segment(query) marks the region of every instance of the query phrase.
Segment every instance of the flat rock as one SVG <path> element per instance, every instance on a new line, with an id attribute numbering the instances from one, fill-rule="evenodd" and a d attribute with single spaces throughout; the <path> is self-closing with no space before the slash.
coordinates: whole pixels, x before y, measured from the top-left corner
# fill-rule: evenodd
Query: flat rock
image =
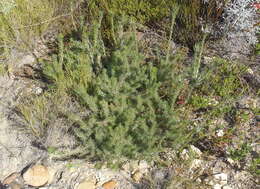
<path id="1" fill-rule="evenodd" d="M 87 180 L 84 181 L 78 185 L 77 189 L 95 189 L 96 188 L 96 184 L 95 181 Z"/>
<path id="2" fill-rule="evenodd" d="M 106 189 L 113 189 L 117 186 L 117 182 L 113 180 L 111 180 L 107 182 L 102 185 L 103 188 Z"/>
<path id="3" fill-rule="evenodd" d="M 36 165 L 30 168 L 23 174 L 23 178 L 26 184 L 37 187 L 45 185 L 48 182 L 49 178 L 49 173 L 48 168 L 42 165 Z"/>

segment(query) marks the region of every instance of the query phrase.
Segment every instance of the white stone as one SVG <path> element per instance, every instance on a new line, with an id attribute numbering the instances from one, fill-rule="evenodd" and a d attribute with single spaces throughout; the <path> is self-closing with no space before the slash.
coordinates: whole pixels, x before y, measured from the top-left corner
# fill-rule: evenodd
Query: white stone
<path id="1" fill-rule="evenodd" d="M 219 184 L 215 184 L 213 187 L 213 189 L 222 189 L 222 186 Z"/>
<path id="2" fill-rule="evenodd" d="M 181 152 L 180 157 L 184 160 L 188 160 L 189 159 L 189 155 L 188 152 L 190 152 L 186 149 L 185 149 Z"/>
<path id="3" fill-rule="evenodd" d="M 220 129 L 216 131 L 216 135 L 219 137 L 223 137 L 224 135 L 224 130 L 222 129 Z"/>
<path id="4" fill-rule="evenodd" d="M 148 161 L 143 160 L 142 159 L 139 163 L 138 167 L 140 171 L 140 172 L 145 173 L 149 172 L 148 171 L 149 166 L 147 162 Z"/>
<path id="5" fill-rule="evenodd" d="M 221 188 L 223 189 L 234 189 L 230 186 L 226 185 Z"/>
<path id="6" fill-rule="evenodd" d="M 204 161 L 199 159 L 194 159 L 191 164 L 191 168 L 190 166 L 191 169 L 196 169 L 200 167 L 202 166 L 200 165 L 202 165 Z"/>
<path id="7" fill-rule="evenodd" d="M 215 174 L 214 177 L 216 180 L 223 181 L 227 181 L 228 177 L 229 176 L 225 173 L 218 173 L 220 174 Z"/>
<path id="8" fill-rule="evenodd" d="M 190 147 L 192 152 L 196 154 L 197 156 L 201 156 L 202 154 L 202 152 L 196 147 L 192 145 Z"/>
<path id="9" fill-rule="evenodd" d="M 248 68 L 247 71 L 248 73 L 253 75 L 254 73 L 254 71 L 250 68 Z"/>
<path id="10" fill-rule="evenodd" d="M 232 165 L 236 162 L 231 158 L 227 158 L 227 161 Z"/>
<path id="11" fill-rule="evenodd" d="M 43 91 L 43 89 L 39 87 L 35 87 L 37 88 L 34 88 L 34 91 L 36 95 L 38 95 L 42 93 Z"/>

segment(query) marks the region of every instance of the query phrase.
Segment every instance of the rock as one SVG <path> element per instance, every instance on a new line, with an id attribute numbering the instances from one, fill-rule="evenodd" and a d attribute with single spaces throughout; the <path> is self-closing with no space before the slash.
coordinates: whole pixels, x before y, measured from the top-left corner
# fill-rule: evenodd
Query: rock
<path id="1" fill-rule="evenodd" d="M 3 180 L 3 184 L 8 184 L 8 185 L 15 181 L 15 179 L 19 177 L 20 175 L 21 174 L 16 172 L 14 173 L 13 173 L 7 177 Z"/>
<path id="2" fill-rule="evenodd" d="M 49 175 L 48 184 L 49 184 L 53 183 L 55 179 L 55 175 L 57 171 L 56 169 L 52 168 L 48 168 Z"/>
<path id="3" fill-rule="evenodd" d="M 78 185 L 77 189 L 95 189 L 96 187 L 96 181 L 94 180 L 86 180 L 82 182 Z"/>
<path id="4" fill-rule="evenodd" d="M 234 163 L 236 162 L 232 159 L 230 158 L 227 158 L 227 162 L 228 162 L 232 165 L 236 164 Z"/>
<path id="5" fill-rule="evenodd" d="M 192 169 L 196 169 L 201 167 L 204 161 L 199 159 L 194 159 L 191 164 L 190 168 Z"/>
<path id="6" fill-rule="evenodd" d="M 130 164 L 130 168 L 131 166 L 132 173 L 138 170 L 139 170 L 139 163 L 136 159 L 135 161 L 131 161 Z"/>
<path id="7" fill-rule="evenodd" d="M 144 169 L 148 169 L 149 166 L 147 162 L 148 161 L 142 160 L 139 162 L 139 168 L 140 170 Z"/>
<path id="8" fill-rule="evenodd" d="M 227 185 L 226 185 L 221 188 L 223 189 L 233 189 L 233 188 Z"/>
<path id="9" fill-rule="evenodd" d="M 36 187 L 42 186 L 46 184 L 49 180 L 49 173 L 48 168 L 42 165 L 36 165 L 30 168 L 23 174 L 23 178 L 26 184 Z"/>
<path id="10" fill-rule="evenodd" d="M 23 189 L 24 187 L 16 182 L 14 182 L 9 185 L 11 189 Z"/>
<path id="11" fill-rule="evenodd" d="M 162 170 L 156 170 L 153 175 L 154 179 L 157 180 L 162 180 L 166 178 L 167 172 L 166 172 Z"/>
<path id="12" fill-rule="evenodd" d="M 103 188 L 106 189 L 113 189 L 117 186 L 117 182 L 113 180 L 111 180 L 107 182 L 102 185 Z"/>
<path id="13" fill-rule="evenodd" d="M 215 180 L 219 182 L 220 185 L 221 183 L 221 187 L 222 186 L 227 184 L 228 176 L 226 173 L 220 173 L 215 175 L 214 176 Z"/>
<path id="14" fill-rule="evenodd" d="M 138 165 L 139 169 L 139 171 L 143 173 L 143 174 L 148 172 L 149 165 L 148 165 L 147 161 L 143 160 L 142 159 L 139 163 L 139 167 Z"/>
<path id="15" fill-rule="evenodd" d="M 44 90 L 40 87 L 36 87 L 34 88 L 34 92 L 36 95 L 40 95 L 43 91 Z"/>
<path id="16" fill-rule="evenodd" d="M 225 134 L 223 129 L 220 129 L 216 131 L 216 135 L 219 137 L 223 137 L 224 135 Z"/>
<path id="17" fill-rule="evenodd" d="M 215 184 L 213 187 L 213 189 L 222 189 L 222 186 L 219 184 Z"/>
<path id="18" fill-rule="evenodd" d="M 216 180 L 225 181 L 227 181 L 228 177 L 226 173 L 218 173 L 220 174 L 215 174 L 214 177 Z"/>
<path id="19" fill-rule="evenodd" d="M 143 176 L 143 175 L 140 171 L 136 171 L 132 176 L 133 180 L 136 182 L 140 182 Z"/>
<path id="20" fill-rule="evenodd" d="M 184 149 L 181 153 L 180 155 L 181 159 L 186 160 L 190 159 L 189 158 L 189 151 L 186 149 Z"/>
<path id="21" fill-rule="evenodd" d="M 200 157 L 202 154 L 202 152 L 196 147 L 192 145 L 190 147 L 192 152 L 196 155 Z"/>
<path id="22" fill-rule="evenodd" d="M 122 169 L 127 172 L 131 172 L 131 167 L 129 162 L 127 162 L 122 165 Z"/>

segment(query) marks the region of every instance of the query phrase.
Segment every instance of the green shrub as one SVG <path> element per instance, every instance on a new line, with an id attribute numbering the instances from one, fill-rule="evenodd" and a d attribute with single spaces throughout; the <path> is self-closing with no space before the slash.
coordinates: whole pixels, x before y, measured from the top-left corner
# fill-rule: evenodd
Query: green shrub
<path id="1" fill-rule="evenodd" d="M 179 148 L 190 141 L 191 131 L 187 130 L 185 122 L 179 119 L 179 115 L 175 110 L 175 102 L 182 85 L 184 77 L 182 72 L 177 73 L 175 68 L 181 61 L 181 57 L 168 57 L 166 62 L 166 57 L 160 57 L 161 62 L 155 65 L 153 62 L 145 62 L 144 56 L 139 52 L 137 42 L 133 34 L 129 35 L 123 35 L 117 39 L 117 46 L 109 53 L 104 50 L 100 32 L 97 25 L 91 32 L 83 35 L 82 41 L 70 41 L 65 48 L 61 39 L 59 55 L 55 58 L 53 63 L 45 65 L 44 73 L 49 80 L 53 82 L 54 86 L 58 89 L 64 90 L 79 101 L 82 106 L 89 112 L 89 115 L 83 118 L 75 114 L 65 114 L 69 119 L 75 122 L 73 129 L 75 134 L 88 157 L 104 160 L 116 159 L 123 157 L 131 158 L 144 157 L 148 157 L 153 153 L 157 154 L 167 148 Z"/>

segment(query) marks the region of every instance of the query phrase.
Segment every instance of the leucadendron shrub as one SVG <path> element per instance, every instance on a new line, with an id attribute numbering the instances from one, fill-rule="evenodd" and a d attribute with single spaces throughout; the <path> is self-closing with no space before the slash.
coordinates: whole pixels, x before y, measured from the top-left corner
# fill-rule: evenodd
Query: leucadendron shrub
<path id="1" fill-rule="evenodd" d="M 98 23 L 93 29 L 88 32 L 84 31 L 81 40 L 73 40 L 66 42 L 66 47 L 61 39 L 59 54 L 52 63 L 46 63 L 44 70 L 45 77 L 52 83 L 51 85 L 58 90 L 63 90 L 77 101 L 89 112 L 87 116 L 81 116 L 77 114 L 67 114 L 63 115 L 73 122 L 72 130 L 85 157 L 96 160 L 108 160 L 124 158 L 154 158 L 161 152 L 168 148 L 181 148 L 191 140 L 192 131 L 187 129 L 187 122 L 180 119 L 176 109 L 175 111 L 177 97 L 184 83 L 185 70 L 179 71 L 178 67 L 182 64 L 182 57 L 177 56 L 158 57 L 159 63 L 151 62 L 146 62 L 143 54 L 139 52 L 138 42 L 135 38 L 134 32 L 119 32 L 115 48 L 108 51 L 104 48 Z"/>

